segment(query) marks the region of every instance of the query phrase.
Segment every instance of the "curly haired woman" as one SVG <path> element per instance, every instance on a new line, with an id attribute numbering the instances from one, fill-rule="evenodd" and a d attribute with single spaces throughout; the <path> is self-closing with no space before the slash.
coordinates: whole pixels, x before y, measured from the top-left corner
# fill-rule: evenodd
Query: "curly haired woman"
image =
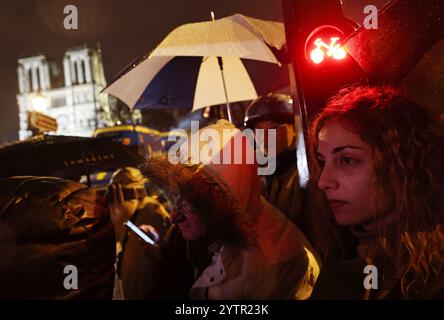
<path id="1" fill-rule="evenodd" d="M 312 297 L 316 299 L 336 298 L 347 299 L 435 299 L 444 297 L 443 253 L 444 249 L 443 207 L 444 185 L 444 140 L 442 124 L 437 123 L 419 106 L 407 100 L 394 88 L 353 86 L 342 90 L 330 100 L 326 107 L 313 122 L 310 134 L 317 172 L 316 183 L 327 199 L 330 211 L 323 217 L 312 217 L 317 223 L 315 227 L 315 242 L 326 258 Z M 338 246 L 343 230 L 348 228 L 358 243 L 354 258 L 343 254 L 334 256 L 331 246 Z M 341 243 L 342 247 L 350 245 L 350 240 Z M 363 268 L 371 264 L 373 272 Z M 376 276 L 372 282 L 365 278 Z"/>

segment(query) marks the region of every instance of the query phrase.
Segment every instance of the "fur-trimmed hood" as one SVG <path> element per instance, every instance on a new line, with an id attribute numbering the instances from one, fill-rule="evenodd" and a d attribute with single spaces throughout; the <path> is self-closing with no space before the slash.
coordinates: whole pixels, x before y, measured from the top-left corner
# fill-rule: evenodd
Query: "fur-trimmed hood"
<path id="1" fill-rule="evenodd" d="M 199 130 L 199 150 L 199 161 L 193 161 L 192 156 L 177 164 L 170 162 L 167 155 L 158 155 L 150 158 L 143 170 L 150 181 L 166 194 L 167 198 L 176 200 L 178 195 L 187 200 L 209 229 L 210 241 L 215 241 L 224 246 L 222 250 L 213 252 L 212 261 L 202 272 L 190 291 L 190 297 L 196 299 L 271 299 L 308 298 L 319 271 L 319 266 L 316 260 L 316 254 L 302 232 L 276 208 L 261 197 L 261 184 L 257 165 L 249 163 L 243 155 L 248 154 L 253 147 L 247 140 L 237 144 L 231 142 L 239 137 L 240 131 L 227 121 L 219 121 L 214 125 L 207 127 L 215 131 Z M 227 128 L 235 130 L 228 137 L 231 143 L 219 143 L 220 148 L 211 148 L 211 156 L 206 152 L 208 144 L 204 138 L 211 135 L 211 142 L 224 134 L 214 134 Z M 207 160 L 224 159 L 223 155 L 232 155 L 237 151 L 243 151 L 241 164 L 227 164 Z"/>
<path id="2" fill-rule="evenodd" d="M 187 200 L 195 211 L 205 223 L 215 239 L 223 245 L 240 249 L 246 249 L 256 242 L 252 227 L 251 219 L 248 213 L 241 209 L 237 200 L 227 184 L 210 173 L 201 165 L 197 165 L 171 164 L 168 160 L 168 156 L 159 154 L 149 159 L 142 170 L 151 183 L 168 199 L 179 196 Z"/>
<path id="3" fill-rule="evenodd" d="M 204 164 L 172 164 L 166 155 L 157 154 L 149 159 L 142 170 L 151 183 L 155 186 L 168 198 L 180 196 L 188 201 L 207 226 L 215 240 L 223 245 L 242 250 L 255 244 L 255 235 L 253 229 L 254 222 L 261 208 L 260 193 L 261 183 L 257 171 L 257 165 L 244 163 L 240 164 L 216 164 L 208 161 Z M 222 134 L 223 129 L 233 130 L 233 137 L 241 133 L 232 124 L 225 121 L 220 121 L 215 124 L 206 128 L 213 129 Z M 221 147 L 216 156 L 221 156 L 227 147 L 231 148 L 235 145 L 220 143 Z M 252 148 L 246 140 L 242 145 L 244 155 L 247 148 Z M 200 143 L 199 150 L 203 148 L 205 143 Z M 201 130 L 198 134 L 203 134 Z"/>

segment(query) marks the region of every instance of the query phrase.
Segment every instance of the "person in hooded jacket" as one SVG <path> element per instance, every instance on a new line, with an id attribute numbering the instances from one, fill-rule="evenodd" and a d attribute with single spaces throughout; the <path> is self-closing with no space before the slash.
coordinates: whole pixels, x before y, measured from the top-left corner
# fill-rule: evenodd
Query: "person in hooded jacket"
<path id="1" fill-rule="evenodd" d="M 314 250 L 300 230 L 277 209 L 261 196 L 261 184 L 256 163 L 246 161 L 246 154 L 251 151 L 252 146 L 233 125 L 225 120 L 220 120 L 215 124 L 201 129 L 195 136 L 199 142 L 197 159 L 195 153 L 184 157 L 187 161 L 172 163 L 170 155 L 158 155 L 149 159 L 143 171 L 150 181 L 162 191 L 170 204 L 172 222 L 176 224 L 187 241 L 188 256 L 195 269 L 195 281 L 189 293 L 190 299 L 305 299 L 309 297 L 319 271 L 319 267 Z M 199 139 L 208 134 L 213 136 L 213 148 Z M 242 152 L 242 161 L 238 164 L 234 163 L 233 158 L 236 152 Z M 223 161 L 225 155 L 231 157 L 230 161 Z M 192 136 L 188 143 L 194 141 Z"/>

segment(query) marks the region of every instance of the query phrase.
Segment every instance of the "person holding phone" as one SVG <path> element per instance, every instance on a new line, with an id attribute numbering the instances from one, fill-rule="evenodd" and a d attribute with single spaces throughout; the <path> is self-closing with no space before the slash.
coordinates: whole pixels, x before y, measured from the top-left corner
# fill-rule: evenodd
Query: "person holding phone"
<path id="1" fill-rule="evenodd" d="M 164 206 L 158 201 L 156 195 L 147 193 L 145 186 L 147 180 L 137 168 L 126 167 L 116 171 L 112 177 L 106 193 L 105 198 L 109 206 L 117 242 L 117 254 L 116 273 L 119 279 L 116 279 L 115 298 L 134 299 L 144 299 L 148 297 L 153 288 L 153 275 L 155 264 L 152 257 L 146 256 L 144 249 L 139 242 L 139 236 L 124 225 L 129 223 L 146 231 L 148 235 L 156 242 L 162 239 L 170 226 L 168 213 Z"/>

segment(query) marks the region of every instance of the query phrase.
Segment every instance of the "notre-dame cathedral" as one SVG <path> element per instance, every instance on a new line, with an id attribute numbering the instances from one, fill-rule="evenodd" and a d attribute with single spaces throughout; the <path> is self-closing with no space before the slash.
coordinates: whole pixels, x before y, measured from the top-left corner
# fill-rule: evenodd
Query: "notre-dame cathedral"
<path id="1" fill-rule="evenodd" d="M 20 126 L 19 137 L 21 141 L 33 135 L 28 126 L 28 111 L 38 111 L 57 120 L 57 135 L 91 136 L 95 129 L 112 125 L 110 117 L 110 97 L 101 91 L 106 85 L 101 53 L 100 49 L 83 47 L 66 50 L 63 60 L 63 74 L 55 62 L 43 54 L 19 59 L 17 72 L 18 76 L 19 92 L 17 96 L 19 108 Z"/>

